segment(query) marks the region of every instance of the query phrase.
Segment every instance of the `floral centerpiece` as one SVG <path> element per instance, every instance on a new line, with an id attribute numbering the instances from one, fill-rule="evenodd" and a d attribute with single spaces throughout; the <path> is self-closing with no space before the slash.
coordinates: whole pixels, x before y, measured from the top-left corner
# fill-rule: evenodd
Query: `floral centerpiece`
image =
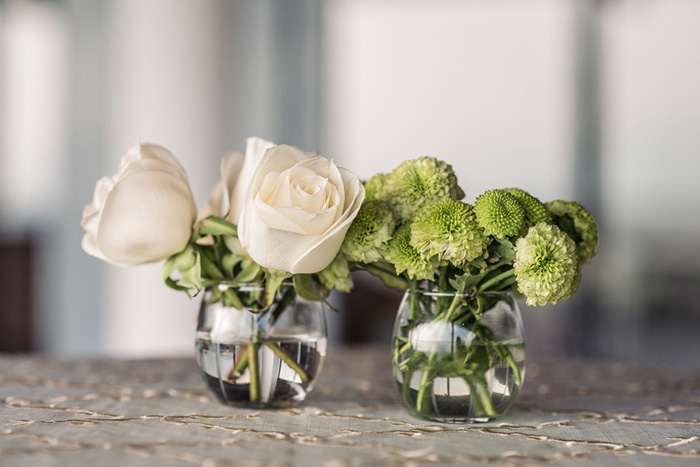
<path id="1" fill-rule="evenodd" d="M 529 305 L 553 304 L 572 297 L 581 282 L 581 267 L 593 258 L 598 240 L 597 225 L 588 211 L 574 201 L 557 200 L 544 203 L 520 188 L 492 189 L 478 196 L 472 206 L 462 200 L 465 196 L 450 165 L 435 158 L 423 157 L 404 162 L 388 174 L 378 173 L 366 183 L 366 198 L 347 234 L 336 262 L 346 269 L 364 269 L 378 276 L 389 286 L 407 290 L 397 318 L 393 342 L 393 361 L 396 380 L 406 403 L 418 415 L 443 421 L 487 420 L 504 414 L 512 403 L 522 383 L 524 368 L 524 338 L 519 313 L 511 295 L 524 295 Z"/>
<path id="2" fill-rule="evenodd" d="M 204 209 L 198 214 L 184 169 L 164 147 L 141 143 L 123 157 L 118 174 L 98 181 L 93 200 L 83 211 L 83 248 L 91 255 L 122 267 L 164 260 L 162 275 L 167 286 L 194 296 L 206 289 L 198 327 L 198 362 L 211 388 L 224 402 L 243 399 L 252 403 L 301 401 L 321 365 L 317 356 L 326 352 L 315 333 L 324 326 L 309 316 L 309 307 L 298 302 L 324 304 L 331 289 L 349 293 L 353 285 L 351 271 L 364 270 L 379 277 L 387 286 L 407 291 L 396 320 L 393 342 L 394 376 L 405 401 L 416 414 L 440 420 L 485 420 L 504 414 L 518 393 L 524 373 L 524 340 L 518 308 L 511 296 L 525 296 L 528 304 L 543 305 L 570 298 L 579 287 L 582 266 L 593 258 L 598 240 L 597 226 L 590 213 L 574 201 L 557 200 L 544 203 L 520 188 L 490 189 L 468 204 L 451 165 L 429 156 L 405 161 L 388 174 L 379 173 L 363 184 L 356 176 L 323 157 L 256 138 L 248 138 L 245 154 L 232 152 L 222 158 L 221 177 Z M 289 374 L 279 399 L 280 385 L 266 377 L 265 367 L 278 375 Z M 290 343 L 291 330 L 300 328 L 307 334 Z M 304 310 L 303 314 L 283 319 L 288 310 Z"/>
<path id="3" fill-rule="evenodd" d="M 198 363 L 207 377 L 209 366 L 215 367 L 218 380 L 213 385 L 221 399 L 232 403 L 228 389 L 245 387 L 243 399 L 255 403 L 278 403 L 282 393 L 284 403 L 297 402 L 303 398 L 320 366 L 319 360 L 325 353 L 325 323 L 323 316 L 309 317 L 314 310 L 308 302 L 324 303 L 331 288 L 323 277 L 337 274 L 337 267 L 332 263 L 364 198 L 364 186 L 356 176 L 323 157 L 256 138 L 248 138 L 245 154 L 234 152 L 225 155 L 221 164 L 222 179 L 215 187 L 206 206 L 198 216 L 186 173 L 174 157 L 163 147 L 141 143 L 123 156 L 118 175 L 103 178 L 98 182 L 92 203 L 84 208 L 82 225 L 85 231 L 82 246 L 87 253 L 116 265 L 128 266 L 164 260 L 162 276 L 167 286 L 194 296 L 206 289 L 198 330 Z M 290 371 L 288 387 L 283 390 L 268 381 L 263 365 L 272 360 L 270 371 L 282 372 L 282 365 Z M 300 321 L 313 321 L 313 346 L 307 343 L 300 348 L 293 335 L 300 327 Z M 282 318 L 288 309 L 295 313 L 289 318 Z M 231 314 L 229 310 L 242 310 L 246 312 Z"/>

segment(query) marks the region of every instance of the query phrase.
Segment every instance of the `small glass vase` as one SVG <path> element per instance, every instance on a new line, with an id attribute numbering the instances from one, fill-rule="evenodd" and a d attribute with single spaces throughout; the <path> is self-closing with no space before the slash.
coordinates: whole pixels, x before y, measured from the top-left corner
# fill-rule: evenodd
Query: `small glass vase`
<path id="1" fill-rule="evenodd" d="M 405 293 L 396 317 L 392 345 L 394 379 L 405 403 L 415 416 L 435 421 L 456 423 L 485 422 L 505 415 L 515 400 L 521 388 L 525 372 L 525 351 L 523 326 L 518 306 L 511 292 L 484 292 L 474 296 L 463 294 L 428 292 L 420 290 L 410 290 Z"/>
<path id="2" fill-rule="evenodd" d="M 283 285 L 272 306 L 264 312 L 255 312 L 248 308 L 237 308 L 224 300 L 227 287 L 238 294 L 249 293 L 263 293 L 265 289 L 255 286 L 237 286 L 219 285 L 217 294 L 212 288 L 206 291 L 199 314 L 196 337 L 196 352 L 197 362 L 207 386 L 222 403 L 234 406 L 256 408 L 290 407 L 301 403 L 312 389 L 326 355 L 327 337 L 324 304 L 303 299 L 296 294 L 292 286 Z"/>

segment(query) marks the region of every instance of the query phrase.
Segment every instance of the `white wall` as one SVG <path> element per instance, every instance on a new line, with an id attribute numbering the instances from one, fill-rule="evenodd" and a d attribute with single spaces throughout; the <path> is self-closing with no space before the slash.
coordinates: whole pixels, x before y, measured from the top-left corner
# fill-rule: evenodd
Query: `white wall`
<path id="1" fill-rule="evenodd" d="M 503 1 L 453 1 L 333 0 L 327 6 L 325 14 L 325 111 L 328 155 L 335 157 L 362 177 L 368 177 L 377 171 L 389 171 L 405 159 L 422 155 L 432 155 L 452 163 L 470 202 L 487 188 L 520 186 L 545 199 L 570 196 L 572 175 L 572 70 L 571 3 L 557 0 Z"/>
<path id="2" fill-rule="evenodd" d="M 605 5 L 602 26 L 604 51 L 603 55 L 604 185 L 605 204 L 612 228 L 654 235 L 662 234 L 689 240 L 700 234 L 700 184 L 697 179 L 700 174 L 700 3 L 687 0 L 644 1 L 621 0 Z"/>
<path id="3" fill-rule="evenodd" d="M 144 2 L 137 0 L 111 2 L 109 33 L 109 76 L 106 93 L 109 97 L 107 123 L 109 129 L 104 156 L 110 161 L 108 170 L 117 171 L 119 158 L 138 140 L 161 144 L 170 149 L 187 170 L 198 205 L 203 205 L 219 173 L 220 146 L 222 126 L 220 104 L 221 88 L 219 62 L 221 50 L 218 14 L 220 6 L 217 1 L 184 1 L 160 0 Z M 127 356 L 131 355 L 192 354 L 198 299 L 190 300 L 183 294 L 167 288 L 160 278 L 160 264 L 126 269 L 110 268 L 105 277 L 105 349 L 108 354 Z"/>

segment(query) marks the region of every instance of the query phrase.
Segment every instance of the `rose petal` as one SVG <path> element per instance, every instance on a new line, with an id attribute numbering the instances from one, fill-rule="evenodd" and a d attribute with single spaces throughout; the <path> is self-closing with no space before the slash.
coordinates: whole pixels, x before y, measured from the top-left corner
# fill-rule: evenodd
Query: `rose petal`
<path id="1" fill-rule="evenodd" d="M 145 159 L 152 159 L 159 160 L 174 168 L 178 174 L 178 177 L 187 182 L 188 178 L 184 169 L 174 156 L 164 147 L 147 143 L 140 143 L 129 149 L 127 153 L 121 160 L 119 169 L 120 175 L 135 161 Z"/>
<path id="2" fill-rule="evenodd" d="M 229 184 L 228 188 L 230 196 L 230 212 L 227 218 L 232 223 L 238 224 L 246 203 L 246 197 L 252 180 L 258 166 L 269 148 L 274 147 L 274 143 L 255 137 L 251 137 L 246 140 L 247 142 L 244 162 L 241 168 L 240 173 L 235 185 Z"/>
<path id="3" fill-rule="evenodd" d="M 355 175 L 345 169 L 341 169 L 341 173 L 346 181 L 346 197 L 351 200 L 350 204 L 341 217 L 330 231 L 323 235 L 319 241 L 309 247 L 308 251 L 298 258 L 289 270 L 292 274 L 318 272 L 330 264 L 340 248 L 341 244 L 350 225 L 358 213 L 365 195 L 363 185 Z M 315 269 L 321 265 L 320 269 Z M 332 257 L 328 258 L 332 253 Z"/>

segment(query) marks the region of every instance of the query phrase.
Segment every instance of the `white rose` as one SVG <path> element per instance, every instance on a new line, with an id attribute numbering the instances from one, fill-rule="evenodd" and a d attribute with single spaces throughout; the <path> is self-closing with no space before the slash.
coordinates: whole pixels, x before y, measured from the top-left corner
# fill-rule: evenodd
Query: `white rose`
<path id="1" fill-rule="evenodd" d="M 258 165 L 264 156 L 267 149 L 273 147 L 274 143 L 255 137 L 249 137 L 246 141 L 246 150 L 245 155 L 239 152 L 230 152 L 223 157 L 221 163 L 221 178 L 212 191 L 208 203 L 201 211 L 200 218 L 205 218 L 211 215 L 222 217 L 236 225 L 243 210 L 249 184 Z"/>
<path id="2" fill-rule="evenodd" d="M 97 184 L 92 203 L 84 207 L 81 225 L 86 232 L 82 240 L 82 247 L 89 254 L 116 265 L 127 266 L 163 260 L 185 248 L 189 240 L 197 212 L 187 176 L 183 168 L 165 148 L 149 144 L 139 144 L 128 151 L 121 161 L 119 173 L 112 177 L 103 177 Z"/>
<path id="3" fill-rule="evenodd" d="M 249 184 L 258 165 L 268 148 L 272 147 L 276 144 L 257 137 L 249 137 L 246 141 L 246 150 L 245 155 L 239 152 L 228 152 L 221 160 L 221 178 L 212 191 L 207 204 L 200 213 L 200 220 L 212 215 L 224 218 L 232 223 L 237 224 L 242 213 Z M 243 255 L 245 254 L 238 238 L 226 236 L 223 241 L 232 252 Z"/>
<path id="4" fill-rule="evenodd" d="M 253 176 L 246 198 L 243 213 L 239 220 L 239 237 L 244 247 L 255 261 L 264 267 L 294 273 L 315 273 L 325 268 L 334 258 L 339 250 L 348 228 L 360 209 L 364 196 L 364 187 L 358 178 L 350 172 L 335 165 L 331 160 L 318 156 L 314 157 L 289 146 L 283 145 L 268 149 Z"/>

